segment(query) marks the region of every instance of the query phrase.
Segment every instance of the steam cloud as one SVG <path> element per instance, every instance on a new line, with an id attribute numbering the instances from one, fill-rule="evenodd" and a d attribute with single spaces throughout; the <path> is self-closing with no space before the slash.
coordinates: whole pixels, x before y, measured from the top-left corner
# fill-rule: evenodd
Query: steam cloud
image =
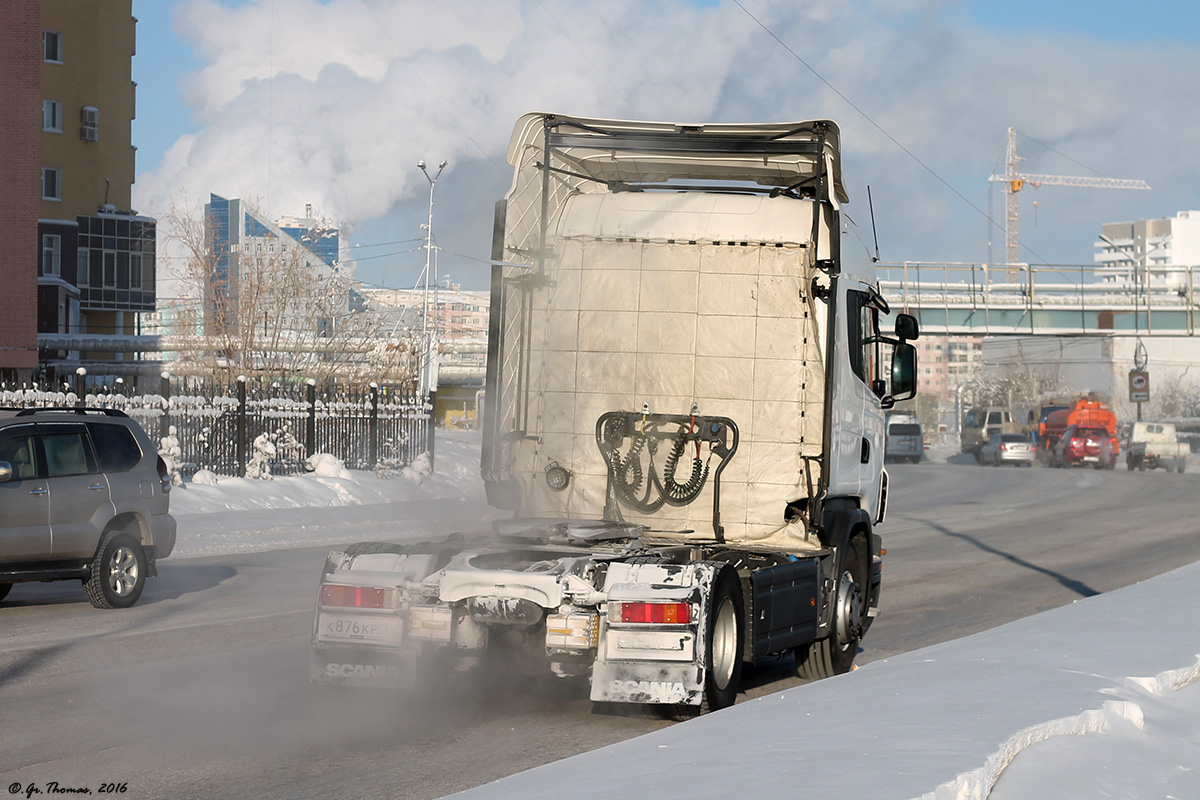
<path id="1" fill-rule="evenodd" d="M 979 213 L 989 209 L 987 175 L 1000 171 L 1007 127 L 1021 130 L 1025 171 L 1146 179 L 1154 193 L 1054 188 L 1022 194 L 1022 258 L 1057 263 L 1088 263 L 1101 222 L 1164 216 L 1195 206 L 1200 164 L 1193 154 L 1200 104 L 1200 56 L 1190 47 L 1127 46 L 1078 37 L 1055 40 L 987 33 L 970 25 L 952 0 L 743 1 L 623 0 L 584 4 L 559 0 L 291 0 L 286 5 L 254 0 L 230 9 L 213 0 L 185 0 L 176 7 L 175 28 L 205 66 L 187 77 L 181 90 L 200 130 L 177 141 L 156 168 L 138 176 L 136 206 L 158 214 L 182 193 L 204 199 L 208 192 L 259 199 L 271 214 L 298 214 L 307 203 L 350 228 L 384 220 L 396 238 L 421 237 L 430 187 L 414 162 L 451 162 L 438 187 L 437 236 L 448 266 L 460 255 L 487 260 L 492 206 L 512 180 L 503 156 L 515 118 L 532 110 L 612 117 L 699 121 L 772 121 L 830 117 L 842 124 L 851 215 L 866 222 L 865 184 L 871 183 L 883 260 L 984 260 L 989 236 L 1000 260 L 1004 235 Z M 850 106 L 838 91 L 977 207 L 972 208 Z M 486 266 L 461 259 L 455 274 L 482 289 Z M 382 262 L 369 264 L 368 279 L 403 284 Z M 1002 198 L 996 191 L 991 215 L 1003 226 Z M 751 13 L 795 53 L 795 57 L 750 17 Z M 817 78 L 796 56 L 813 66 L 837 91 Z"/>

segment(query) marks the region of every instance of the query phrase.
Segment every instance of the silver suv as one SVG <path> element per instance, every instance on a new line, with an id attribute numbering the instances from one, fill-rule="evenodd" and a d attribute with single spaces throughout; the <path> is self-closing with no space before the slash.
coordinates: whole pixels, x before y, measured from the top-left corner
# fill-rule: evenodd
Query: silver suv
<path id="1" fill-rule="evenodd" d="M 96 608 L 128 608 L 139 599 L 147 577 L 156 576 L 156 561 L 171 554 L 176 538 L 176 522 L 168 512 L 171 483 L 168 471 L 149 436 L 137 423 L 116 409 L 0 409 L 0 601 L 17 582 L 81 579 L 88 599 Z"/>

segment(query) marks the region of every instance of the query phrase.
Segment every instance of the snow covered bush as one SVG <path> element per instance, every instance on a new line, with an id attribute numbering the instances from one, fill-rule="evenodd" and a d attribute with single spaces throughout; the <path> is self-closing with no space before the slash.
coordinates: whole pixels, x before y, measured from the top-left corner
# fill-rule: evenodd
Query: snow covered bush
<path id="1" fill-rule="evenodd" d="M 246 468 L 246 478 L 268 480 L 272 479 L 269 463 L 276 455 L 276 448 L 269 435 L 265 433 L 255 438 L 253 445 L 253 454 Z"/>
<path id="2" fill-rule="evenodd" d="M 415 458 L 412 463 L 401 471 L 402 477 L 419 486 L 424 480 L 432 474 L 432 468 L 428 451 Z"/>
<path id="3" fill-rule="evenodd" d="M 160 438 L 159 453 L 167 467 L 172 485 L 177 486 L 182 485 L 182 477 L 180 473 L 179 466 L 182 459 L 182 452 L 177 435 L 177 430 L 175 426 L 170 426 L 166 437 Z"/>

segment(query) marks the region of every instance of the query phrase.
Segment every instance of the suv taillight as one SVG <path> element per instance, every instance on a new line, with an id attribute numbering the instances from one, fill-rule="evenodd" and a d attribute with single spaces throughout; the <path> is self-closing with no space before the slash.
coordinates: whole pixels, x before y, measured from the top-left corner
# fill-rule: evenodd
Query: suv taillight
<path id="1" fill-rule="evenodd" d="M 164 494 L 169 493 L 171 489 L 172 485 L 170 473 L 164 460 L 161 456 L 157 456 L 157 469 L 160 480 L 161 488 Z"/>

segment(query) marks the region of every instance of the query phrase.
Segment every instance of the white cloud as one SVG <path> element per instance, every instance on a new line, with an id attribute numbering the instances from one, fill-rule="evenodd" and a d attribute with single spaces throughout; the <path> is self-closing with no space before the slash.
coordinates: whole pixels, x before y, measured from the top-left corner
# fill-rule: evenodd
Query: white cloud
<path id="1" fill-rule="evenodd" d="M 619 0 L 595 5 L 553 0 L 295 0 L 282 6 L 257 0 L 230 9 L 210 0 L 183 0 L 177 13 L 177 29 L 205 66 L 187 78 L 184 94 L 199 131 L 175 145 L 157 168 L 137 179 L 138 205 L 154 214 L 179 193 L 259 197 L 271 213 L 295 213 L 308 202 L 337 220 L 361 224 L 392 215 L 403 236 L 420 236 L 429 186 L 413 165 L 418 159 L 451 161 L 439 187 L 439 238 L 446 249 L 487 258 L 491 208 L 511 180 L 503 155 L 514 120 L 527 110 L 694 121 L 837 119 L 842 125 L 852 212 L 863 215 L 864 184 L 871 183 L 886 259 L 963 260 L 987 256 L 983 217 L 899 149 L 730 1 L 701 9 L 681 0 Z M 1023 198 L 1022 240 L 1050 262 L 1091 260 L 1090 239 L 1103 221 L 1167 215 L 1196 204 L 1197 162 L 1191 154 L 1197 122 L 1196 50 L 1117 46 L 1085 39 L 1017 39 L 965 27 L 951 4 L 930 0 L 875 0 L 870 3 L 742 0 L 743 5 L 827 81 L 979 209 L 988 210 L 988 183 L 1010 126 L 1109 176 L 1145 178 L 1155 193 L 1046 188 Z M 1026 169 L 1061 174 L 1090 174 L 1079 165 L 1025 138 Z"/>

